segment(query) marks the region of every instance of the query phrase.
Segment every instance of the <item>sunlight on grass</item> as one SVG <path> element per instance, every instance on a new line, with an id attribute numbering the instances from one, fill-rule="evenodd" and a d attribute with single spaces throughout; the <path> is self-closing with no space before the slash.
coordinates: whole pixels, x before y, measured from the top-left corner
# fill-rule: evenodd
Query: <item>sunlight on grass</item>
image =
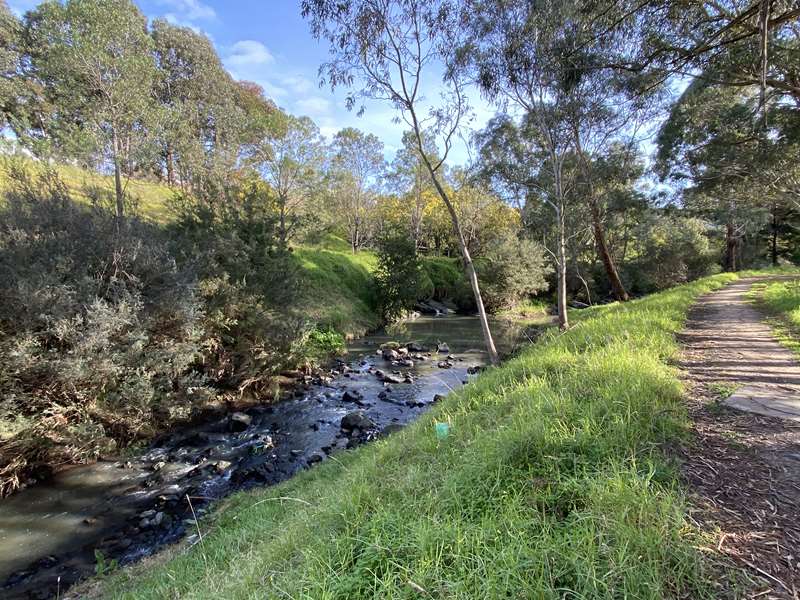
<path id="1" fill-rule="evenodd" d="M 714 597 L 706 565 L 695 549 L 700 540 L 688 523 L 675 472 L 660 447 L 686 435 L 681 386 L 669 362 L 676 350 L 675 333 L 680 330 L 690 306 L 699 295 L 734 279 L 735 275 L 719 275 L 636 301 L 581 311 L 580 321 L 565 335 L 551 330 L 542 341 L 499 368 L 489 370 L 400 433 L 354 451 L 343 453 L 277 487 L 235 495 L 204 526 L 210 529 L 203 543 L 160 566 L 123 571 L 104 585 L 103 598 L 287 598 L 330 599 L 443 597 L 450 598 L 615 598 Z M 433 432 L 436 421 L 450 423 L 451 436 L 440 441 Z"/>

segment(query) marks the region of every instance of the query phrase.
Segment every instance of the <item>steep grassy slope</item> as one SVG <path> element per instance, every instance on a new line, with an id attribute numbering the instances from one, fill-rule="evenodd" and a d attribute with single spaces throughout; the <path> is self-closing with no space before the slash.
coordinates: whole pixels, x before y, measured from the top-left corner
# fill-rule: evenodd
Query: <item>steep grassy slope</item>
<path id="1" fill-rule="evenodd" d="M 306 284 L 306 292 L 297 301 L 298 306 L 322 329 L 331 328 L 345 335 L 360 335 L 380 325 L 380 319 L 376 312 L 376 299 L 373 279 L 371 273 L 377 263 L 374 254 L 365 251 L 354 255 L 346 242 L 334 236 L 329 236 L 316 245 L 299 247 L 295 252 L 303 271 L 303 278 Z M 153 223 L 166 224 L 172 219 L 169 202 L 173 192 L 168 186 L 155 182 L 131 179 L 125 181 L 126 191 L 132 199 L 133 210 Z M 89 203 L 94 189 L 110 201 L 113 197 L 114 182 L 112 177 L 71 165 L 55 165 L 55 169 L 75 200 Z M 12 162 L 34 171 L 44 167 L 33 160 L 7 158 L 0 162 L 0 196 L 9 184 L 9 169 Z"/>
<path id="2" fill-rule="evenodd" d="M 336 457 L 275 488 L 237 495 L 225 503 L 212 520 L 203 522 L 204 540 L 189 550 L 173 550 L 171 560 L 123 571 L 102 584 L 101 596 L 123 598 L 288 598 L 324 600 L 370 598 L 622 598 L 713 597 L 692 529 L 687 522 L 675 474 L 661 448 L 685 434 L 681 387 L 670 361 L 676 350 L 675 338 L 695 297 L 736 277 L 722 274 L 624 305 L 610 305 L 582 311 L 567 334 L 552 333 L 501 368 L 490 370 L 403 431 L 371 445 Z M 440 441 L 433 432 L 435 422 L 449 422 L 452 434 Z"/>
<path id="3" fill-rule="evenodd" d="M 172 191 L 168 186 L 155 182 L 127 178 L 124 182 L 126 192 L 131 199 L 132 209 L 146 219 L 158 223 L 165 223 L 169 221 L 170 215 L 168 204 Z M 112 176 L 102 175 L 94 171 L 70 165 L 55 165 L 55 170 L 68 188 L 72 197 L 78 201 L 91 202 L 91 196 L 98 194 L 106 198 L 109 203 L 113 200 L 114 182 Z M 0 194 L 8 185 L 8 171 L 11 160 L 33 171 L 41 169 L 42 165 L 31 160 L 5 158 L 0 164 Z"/>

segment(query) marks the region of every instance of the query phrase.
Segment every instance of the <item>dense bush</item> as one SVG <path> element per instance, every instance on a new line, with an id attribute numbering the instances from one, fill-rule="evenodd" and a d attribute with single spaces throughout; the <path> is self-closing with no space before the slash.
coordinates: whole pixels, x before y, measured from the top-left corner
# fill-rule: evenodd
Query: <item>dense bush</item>
<path id="1" fill-rule="evenodd" d="M 664 289 L 687 282 L 712 273 L 719 269 L 718 265 L 719 255 L 710 245 L 707 233 L 707 224 L 699 219 L 664 216 L 657 216 L 639 226 L 634 236 L 639 246 L 637 258 L 628 264 L 625 277 L 632 283 L 631 291 L 638 293 L 648 293 Z"/>
<path id="2" fill-rule="evenodd" d="M 418 297 L 422 300 L 434 299 L 438 301 L 452 302 L 461 310 L 472 310 L 475 306 L 473 293 L 467 280 L 459 259 L 447 257 L 433 256 L 422 257 L 422 275 Z"/>
<path id="3" fill-rule="evenodd" d="M 422 263 L 412 239 L 402 233 L 392 232 L 386 234 L 378 240 L 378 264 L 376 275 L 381 312 L 389 321 L 398 318 L 411 309 L 419 297 L 422 284 Z"/>
<path id="4" fill-rule="evenodd" d="M 216 400 L 220 393 L 263 392 L 277 372 L 319 355 L 335 345 L 292 310 L 291 300 L 298 287 L 297 262 L 290 251 L 275 244 L 272 219 L 254 191 L 245 185 L 218 191 L 217 199 L 177 197 L 178 220 L 166 229 L 130 217 L 120 221 L 100 205 L 82 206 L 73 202 L 66 188 L 53 171 L 43 170 L 37 177 L 12 167 L 13 184 L 0 211 L 0 495 L 11 491 L 24 479 L 51 465 L 86 461 L 136 439 L 149 436 Z"/>
<path id="5" fill-rule="evenodd" d="M 544 250 L 540 244 L 527 239 L 519 239 L 512 233 L 494 240 L 487 250 L 476 262 L 476 268 L 486 309 L 490 312 L 512 307 L 525 298 L 548 288 L 546 277 L 552 270 L 547 264 Z"/>

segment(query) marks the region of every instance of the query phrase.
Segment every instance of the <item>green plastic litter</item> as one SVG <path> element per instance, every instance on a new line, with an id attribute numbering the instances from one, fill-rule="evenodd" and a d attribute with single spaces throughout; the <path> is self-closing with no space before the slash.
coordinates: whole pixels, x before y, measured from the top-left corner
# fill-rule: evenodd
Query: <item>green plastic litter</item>
<path id="1" fill-rule="evenodd" d="M 450 427 L 448 423 L 435 423 L 435 429 L 436 435 L 438 439 L 445 439 L 449 435 Z"/>

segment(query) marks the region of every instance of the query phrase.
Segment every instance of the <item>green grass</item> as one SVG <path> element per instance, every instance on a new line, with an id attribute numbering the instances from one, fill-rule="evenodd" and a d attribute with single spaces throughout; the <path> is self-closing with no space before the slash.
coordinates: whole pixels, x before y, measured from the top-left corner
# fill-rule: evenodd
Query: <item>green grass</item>
<path id="1" fill-rule="evenodd" d="M 499 312 L 497 316 L 501 318 L 525 322 L 538 323 L 547 321 L 552 319 L 548 311 L 552 307 L 552 303 L 539 298 L 530 298 L 521 302 L 512 308 Z M 568 315 L 572 316 L 576 311 L 570 311 Z"/>
<path id="2" fill-rule="evenodd" d="M 124 179 L 123 183 L 131 204 L 130 208 L 144 218 L 156 223 L 168 223 L 171 218 L 168 202 L 174 192 L 167 186 L 160 183 L 136 179 Z M 90 202 L 90 190 L 98 188 L 107 202 L 113 203 L 114 181 L 112 176 L 100 174 L 93 170 L 71 165 L 59 164 L 55 168 L 63 182 L 68 186 L 71 197 L 80 202 Z M 10 159 L 0 162 L 0 194 L 8 185 L 8 160 L 20 162 L 30 169 L 34 170 L 42 168 L 41 164 L 29 159 L 16 158 Z"/>
<path id="3" fill-rule="evenodd" d="M 100 584 L 103 598 L 287 598 L 325 600 L 443 598 L 469 599 L 714 597 L 706 565 L 695 548 L 699 534 L 688 524 L 676 474 L 661 448 L 686 434 L 681 386 L 669 362 L 676 351 L 675 333 L 682 327 L 688 308 L 699 295 L 734 279 L 736 275 L 718 275 L 640 300 L 581 311 L 572 330 L 564 334 L 549 332 L 541 341 L 501 367 L 485 372 L 476 382 L 451 395 L 405 430 L 368 446 L 341 454 L 277 487 L 235 495 L 202 525 L 204 540 L 189 550 L 173 549 L 171 559 L 123 570 Z M 451 435 L 440 442 L 433 431 L 435 422 L 449 422 Z"/>
<path id="4" fill-rule="evenodd" d="M 767 320 L 773 329 L 776 337 L 784 345 L 800 356 L 800 279 L 790 281 L 760 282 L 754 284 L 749 294 L 750 300 L 767 314 Z"/>
<path id="5" fill-rule="evenodd" d="M 330 242 L 322 247 L 299 247 L 294 252 L 303 269 L 304 293 L 299 302 L 307 315 L 322 328 L 331 328 L 347 336 L 359 336 L 380 325 L 381 320 L 377 312 L 377 295 L 372 273 L 378 261 L 372 252 L 363 251 L 353 254 L 349 249 L 342 251 L 324 249 L 331 246 Z"/>

